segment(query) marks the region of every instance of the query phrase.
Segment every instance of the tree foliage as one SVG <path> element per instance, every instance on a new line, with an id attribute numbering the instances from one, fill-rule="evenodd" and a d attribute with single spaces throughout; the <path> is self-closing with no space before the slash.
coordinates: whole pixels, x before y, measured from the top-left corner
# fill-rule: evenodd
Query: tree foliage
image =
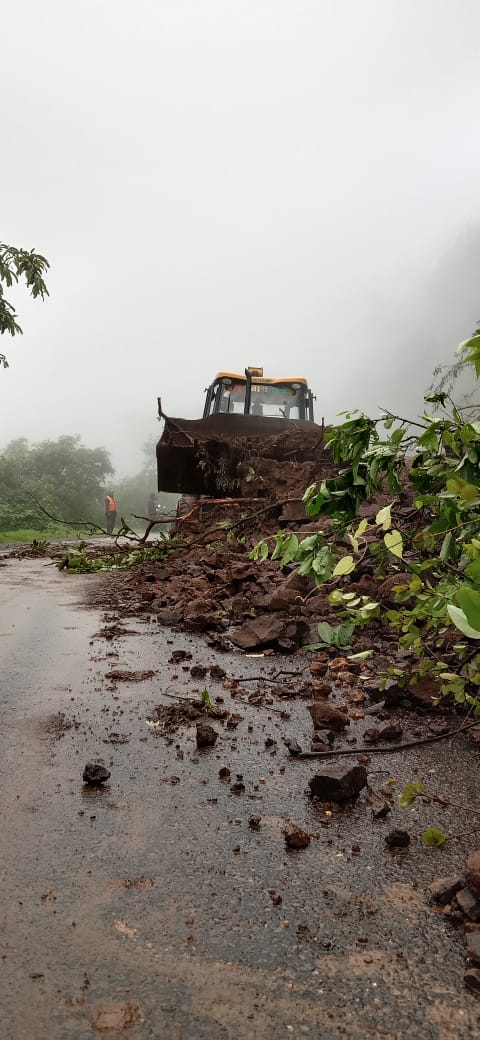
<path id="1" fill-rule="evenodd" d="M 330 517 L 330 529 L 300 538 L 288 531 L 278 532 L 273 546 L 264 539 L 252 552 L 253 559 L 276 558 L 281 566 L 297 562 L 299 573 L 312 576 L 316 584 L 330 587 L 329 601 L 342 619 L 357 626 L 379 619 L 397 638 L 400 651 L 407 652 L 412 665 L 409 677 L 415 681 L 429 675 L 441 694 L 452 694 L 457 702 L 472 704 L 480 714 L 480 422 L 468 404 L 462 409 L 455 404 L 448 389 L 427 395 L 421 421 L 413 422 L 386 411 L 377 421 L 357 413 L 347 414 L 345 422 L 326 435 L 334 458 L 339 467 L 338 476 L 313 483 L 304 494 L 307 515 Z M 368 560 L 379 582 L 391 574 L 399 574 L 394 606 L 386 607 L 348 590 L 356 568 Z M 471 382 L 480 381 L 480 329 L 458 349 L 463 372 L 468 370 Z M 370 519 L 359 517 L 360 506 L 368 498 L 389 492 L 393 500 Z M 401 669 L 392 669 L 399 682 L 405 678 Z"/>
<path id="2" fill-rule="evenodd" d="M 48 259 L 32 250 L 26 250 L 0 242 L 0 334 L 8 333 L 12 336 L 22 334 L 22 329 L 18 322 L 15 307 L 5 296 L 5 290 L 23 281 L 33 298 L 49 296 L 45 280 L 45 275 L 49 267 Z M 4 366 L 8 367 L 4 354 L 0 355 L 0 359 Z"/>
<path id="3" fill-rule="evenodd" d="M 10 442 L 0 457 L 0 530 L 13 530 L 23 528 L 44 529 L 46 521 L 45 514 L 40 507 L 62 520 L 71 522 L 88 521 L 103 523 L 103 502 L 106 481 L 114 472 L 109 453 L 103 448 L 88 449 L 82 444 L 79 436 L 62 436 L 55 441 L 47 440 L 31 446 L 24 437 Z"/>
<path id="4" fill-rule="evenodd" d="M 150 516 L 150 499 L 152 494 L 158 502 L 162 504 L 167 512 L 174 511 L 178 495 L 163 492 L 157 495 L 156 444 L 157 438 L 151 437 L 142 446 L 142 455 L 143 459 L 140 471 L 133 475 L 123 477 L 116 485 L 118 501 L 121 505 L 122 514 L 127 520 L 131 515 L 144 516 Z"/>

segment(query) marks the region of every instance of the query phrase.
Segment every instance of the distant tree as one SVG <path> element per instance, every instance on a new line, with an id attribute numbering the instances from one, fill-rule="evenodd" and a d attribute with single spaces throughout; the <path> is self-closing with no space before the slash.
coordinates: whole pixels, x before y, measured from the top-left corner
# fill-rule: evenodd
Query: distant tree
<path id="1" fill-rule="evenodd" d="M 33 250 L 29 251 L 0 242 L 0 336 L 7 332 L 12 336 L 22 334 L 22 329 L 18 322 L 14 306 L 7 300 L 4 294 L 4 288 L 9 288 L 23 280 L 34 298 L 48 296 L 48 291 L 44 278 L 49 266 L 47 259 Z M 8 363 L 5 354 L 0 353 L 0 365 L 7 369 Z"/>
<path id="2" fill-rule="evenodd" d="M 434 378 L 427 395 L 426 400 L 431 402 L 437 407 L 443 405 L 447 399 L 462 412 L 469 412 L 469 421 L 479 420 L 480 416 L 480 396 L 478 380 L 480 376 L 480 363 L 478 359 L 480 348 L 480 321 L 471 337 L 460 344 L 454 359 L 451 363 L 444 365 L 438 365 L 433 372 Z M 472 377 L 472 363 L 476 365 L 477 381 L 475 384 Z"/>
<path id="3" fill-rule="evenodd" d="M 103 524 L 103 503 L 106 480 L 111 478 L 114 471 L 109 454 L 104 448 L 89 449 L 82 445 L 79 436 L 62 436 L 56 441 L 44 441 L 31 447 L 24 438 L 10 442 L 0 457 L 0 529 L 6 530 L 24 528 L 43 529 L 46 525 L 46 518 L 42 508 L 61 520 L 70 522 L 89 521 Z"/>

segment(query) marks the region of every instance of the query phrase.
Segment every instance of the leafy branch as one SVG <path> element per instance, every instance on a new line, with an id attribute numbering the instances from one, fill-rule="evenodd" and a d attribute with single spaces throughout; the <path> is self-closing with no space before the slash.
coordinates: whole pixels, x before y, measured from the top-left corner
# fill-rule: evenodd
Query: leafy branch
<path id="1" fill-rule="evenodd" d="M 25 250 L 0 242 L 0 336 L 6 332 L 13 336 L 22 334 L 23 330 L 18 322 L 14 305 L 5 296 L 5 287 L 8 289 L 23 280 L 31 295 L 34 299 L 39 297 L 43 299 L 49 295 L 45 279 L 49 264 L 46 258 L 33 250 Z M 5 355 L 0 354 L 0 364 L 7 369 L 8 365 Z"/>
<path id="2" fill-rule="evenodd" d="M 429 677 L 439 697 L 449 694 L 457 703 L 470 705 L 480 715 L 480 422 L 456 407 L 450 393 L 441 391 L 427 395 L 420 423 L 385 411 L 376 421 L 358 413 L 346 413 L 344 423 L 328 432 L 326 438 L 338 470 L 337 476 L 318 480 L 306 489 L 303 500 L 308 517 L 329 517 L 329 529 L 301 537 L 289 531 L 279 531 L 273 539 L 264 539 L 255 546 L 250 557 L 257 561 L 276 560 L 281 568 L 296 565 L 299 574 L 309 576 L 317 587 L 328 586 L 330 605 L 336 609 L 343 624 L 358 628 L 374 619 L 397 640 L 397 651 L 408 652 L 413 663 L 408 678 L 410 683 Z M 357 571 L 366 561 L 379 582 L 390 576 L 399 576 L 392 589 L 393 601 L 386 606 L 352 591 Z M 480 329 L 458 349 L 462 365 L 480 379 Z M 359 518 L 361 504 L 379 494 L 393 497 L 372 519 Z M 341 625 L 334 640 L 335 627 L 320 620 L 319 630 L 323 643 L 340 645 Z M 442 415 L 430 414 L 430 404 L 441 406 Z"/>

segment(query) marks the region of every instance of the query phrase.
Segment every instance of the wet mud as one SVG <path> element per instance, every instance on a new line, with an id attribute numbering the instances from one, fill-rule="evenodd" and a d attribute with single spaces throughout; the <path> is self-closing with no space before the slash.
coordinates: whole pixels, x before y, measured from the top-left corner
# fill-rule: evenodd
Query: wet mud
<path id="1" fill-rule="evenodd" d="M 305 661 L 276 654 L 255 657 L 215 650 L 194 632 L 172 632 L 148 612 L 125 623 L 119 613 L 87 610 L 80 604 L 94 596 L 103 577 L 67 578 L 44 560 L 10 560 L 2 567 L 0 588 L 2 665 L 0 755 L 2 798 L 0 973 L 1 1034 L 14 1040 L 82 1040 L 89 1036 L 221 1040 L 272 1040 L 278 1036 L 422 1038 L 436 1040 L 477 1037 L 480 1032 L 479 998 L 464 989 L 465 951 L 463 935 L 426 897 L 432 878 L 456 873 L 477 840 L 475 816 L 418 801 L 408 810 L 399 808 L 397 791 L 415 778 L 459 804 L 477 804 L 478 748 L 465 735 L 399 753 L 372 755 L 366 765 L 370 789 L 381 792 L 389 780 L 395 781 L 389 814 L 375 819 L 367 789 L 343 808 L 311 799 L 308 784 L 318 763 L 290 756 L 285 739 L 309 748 L 314 732 L 305 697 L 280 695 L 277 672 L 289 670 L 288 683 L 302 689 Z M 88 787 L 81 779 L 86 761 L 101 759 L 112 775 L 102 787 Z M 423 847 L 419 834 L 434 823 L 453 836 L 441 849 Z M 219 733 L 214 747 L 197 748 L 198 717 Z M 395 827 L 409 830 L 409 847 L 389 850 L 384 838 Z M 410 713 L 400 714 L 405 738 L 425 731 L 427 723 Z M 302 829 L 311 839 L 304 848 L 288 847 L 284 834 L 289 824 Z M 351 718 L 359 739 L 372 720 Z M 214 710 L 201 701 L 206 688 Z"/>

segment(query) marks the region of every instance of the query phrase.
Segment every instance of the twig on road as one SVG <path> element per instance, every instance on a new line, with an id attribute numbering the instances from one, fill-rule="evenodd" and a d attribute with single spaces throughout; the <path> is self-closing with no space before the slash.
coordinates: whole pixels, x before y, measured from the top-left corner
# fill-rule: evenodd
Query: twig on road
<path id="1" fill-rule="evenodd" d="M 293 757 L 299 759 L 316 759 L 329 758 L 337 756 L 357 755 L 361 753 L 371 754 L 386 753 L 396 753 L 405 750 L 451 738 L 476 726 L 480 726 L 480 721 L 476 720 L 466 725 L 464 724 L 456 730 L 447 731 L 446 733 L 416 740 L 401 744 L 386 746 L 364 746 L 360 747 L 318 752 L 301 752 Z"/>

